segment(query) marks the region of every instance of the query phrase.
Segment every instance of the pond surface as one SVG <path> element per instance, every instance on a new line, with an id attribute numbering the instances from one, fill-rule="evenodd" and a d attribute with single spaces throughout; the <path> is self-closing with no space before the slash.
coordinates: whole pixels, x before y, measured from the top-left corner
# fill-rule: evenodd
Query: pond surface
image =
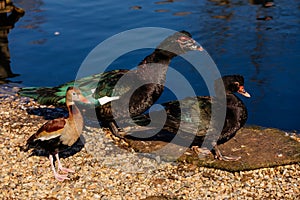
<path id="1" fill-rule="evenodd" d="M 299 41 L 300 15 L 300 2 L 296 0 L 289 0 L 275 1 L 275 7 L 266 8 L 246 0 L 161 0 L 139 0 L 123 1 L 119 0 L 103 1 L 73 1 L 27 0 L 14 0 L 15 5 L 24 9 L 26 13 L 15 25 L 8 35 L 8 44 L 11 62 L 11 71 L 21 75 L 10 79 L 9 85 L 18 83 L 22 86 L 54 86 L 75 79 L 77 71 L 88 53 L 101 42 L 114 35 L 130 29 L 144 27 L 161 27 L 176 30 L 185 30 L 190 32 L 193 36 L 207 51 L 213 59 L 222 75 L 233 74 L 240 74 L 245 76 L 245 87 L 252 96 L 249 100 L 241 97 L 247 106 L 249 113 L 248 124 L 279 128 L 290 131 L 300 131 L 300 92 L 298 88 L 300 84 L 300 45 Z M 152 50 L 144 49 L 139 51 L 134 51 L 121 57 L 112 64 L 111 68 L 133 68 Z M 181 71 L 189 80 L 197 85 L 197 95 L 207 95 L 207 90 L 203 81 L 194 76 L 190 68 L 186 67 Z M 183 59 L 177 58 L 172 61 L 171 67 L 186 64 Z M 159 101 L 165 101 L 173 98 L 170 91 L 166 91 Z"/>

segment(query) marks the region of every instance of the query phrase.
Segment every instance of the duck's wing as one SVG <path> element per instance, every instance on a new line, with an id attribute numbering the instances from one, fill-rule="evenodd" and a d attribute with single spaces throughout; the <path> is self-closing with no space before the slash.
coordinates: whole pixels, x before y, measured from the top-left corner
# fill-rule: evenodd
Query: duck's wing
<path id="1" fill-rule="evenodd" d="M 203 96 L 199 97 L 188 97 L 182 100 L 178 101 L 178 100 L 167 102 L 162 104 L 164 110 L 160 110 L 152 112 L 151 117 L 156 116 L 161 117 L 165 113 L 167 117 L 164 123 L 164 129 L 170 132 L 177 133 L 179 129 L 182 131 L 190 133 L 194 133 L 199 136 L 204 136 L 206 133 L 210 125 L 211 115 L 211 110 L 212 100 L 210 97 Z M 134 123 L 139 125 L 144 126 L 150 123 L 151 121 L 149 114 L 144 114 L 137 116 L 133 117 Z M 158 123 L 162 123 L 162 121 L 153 119 L 152 121 L 154 126 L 156 126 L 155 121 Z M 157 124 L 157 126 L 161 126 L 161 124 Z"/>
<path id="2" fill-rule="evenodd" d="M 49 121 L 42 126 L 38 131 L 27 140 L 27 144 L 29 145 L 39 140 L 42 141 L 48 141 L 56 138 L 61 136 L 62 133 L 66 123 L 66 119 L 64 118 L 59 118 L 57 119 L 56 119 Z"/>
<path id="3" fill-rule="evenodd" d="M 97 84 L 95 88 L 95 91 L 93 95 L 94 98 L 97 99 L 107 96 L 109 97 L 116 96 L 120 96 L 123 94 L 124 94 L 130 90 L 130 86 L 129 88 L 128 85 L 120 86 L 122 88 L 115 88 L 116 85 L 122 76 L 126 74 L 130 70 L 122 69 L 117 69 L 119 70 L 114 70 L 103 73 L 98 77 Z"/>

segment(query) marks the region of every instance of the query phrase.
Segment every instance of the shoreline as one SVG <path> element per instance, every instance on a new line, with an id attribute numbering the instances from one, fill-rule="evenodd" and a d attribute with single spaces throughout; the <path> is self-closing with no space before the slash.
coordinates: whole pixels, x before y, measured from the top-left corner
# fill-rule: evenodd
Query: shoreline
<path id="1" fill-rule="evenodd" d="M 32 108 L 53 109 L 53 106 L 41 106 L 27 98 L 20 97 L 15 94 L 17 88 L 12 88 L 12 92 L 0 93 L 0 122 L 1 132 L 0 136 L 1 158 L 1 172 L 0 185 L 2 193 L 0 199 L 42 199 L 46 198 L 59 199 L 143 199 L 157 196 L 161 199 L 239 199 L 256 198 L 295 199 L 300 198 L 300 164 L 296 164 L 238 172 L 233 173 L 217 169 L 201 167 L 191 164 L 183 164 L 163 162 L 159 163 L 154 159 L 143 157 L 136 153 L 123 150 L 116 146 L 111 136 L 101 129 L 87 126 L 83 134 L 84 147 L 73 155 L 60 160 L 65 166 L 75 169 L 75 173 L 69 175 L 70 179 L 60 183 L 54 179 L 50 166 L 49 160 L 43 156 L 30 156 L 30 152 L 22 152 L 18 147 L 23 145 L 28 137 L 34 133 L 46 120 L 41 116 L 28 114 L 27 109 Z"/>

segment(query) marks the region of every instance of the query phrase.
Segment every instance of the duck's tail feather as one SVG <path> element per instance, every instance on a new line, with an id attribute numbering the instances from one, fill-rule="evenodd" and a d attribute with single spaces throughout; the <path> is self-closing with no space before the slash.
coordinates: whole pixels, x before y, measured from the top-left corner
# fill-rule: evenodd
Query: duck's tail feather
<path id="1" fill-rule="evenodd" d="M 45 105 L 54 105 L 56 106 L 65 104 L 65 97 L 66 91 L 68 87 L 24 87 L 26 88 L 21 88 L 18 92 L 19 95 L 21 96 L 33 98 L 35 100 L 39 103 Z"/>

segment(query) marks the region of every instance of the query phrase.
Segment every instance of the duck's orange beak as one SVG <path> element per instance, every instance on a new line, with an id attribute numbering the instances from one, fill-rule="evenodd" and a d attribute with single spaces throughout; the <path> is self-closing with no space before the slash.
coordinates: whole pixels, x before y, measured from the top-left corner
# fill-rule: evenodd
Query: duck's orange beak
<path id="1" fill-rule="evenodd" d="M 247 92 L 245 91 L 244 86 L 239 86 L 239 88 L 238 93 L 239 93 L 244 96 L 249 98 L 252 96 Z"/>

